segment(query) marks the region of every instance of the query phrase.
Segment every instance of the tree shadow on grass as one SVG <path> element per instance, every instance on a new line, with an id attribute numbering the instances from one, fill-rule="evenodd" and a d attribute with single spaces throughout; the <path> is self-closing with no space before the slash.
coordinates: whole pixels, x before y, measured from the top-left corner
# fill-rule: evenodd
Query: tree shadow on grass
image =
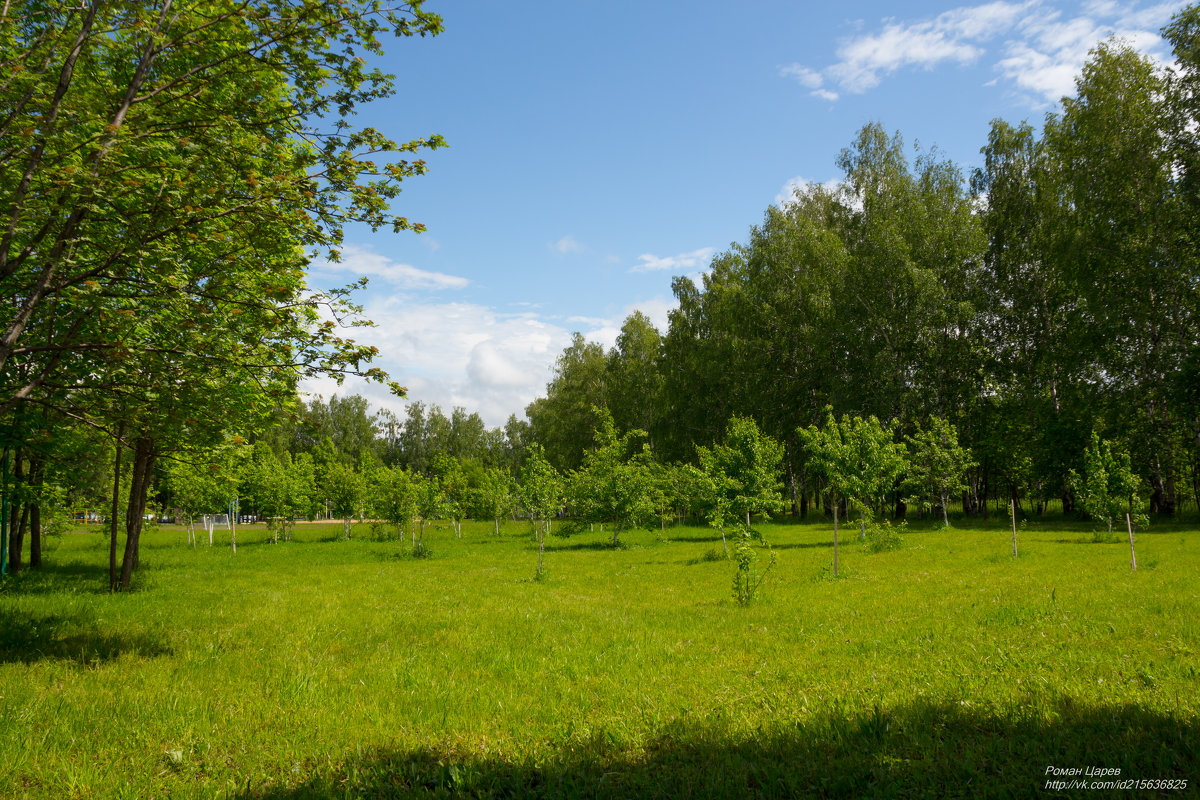
<path id="1" fill-rule="evenodd" d="M 544 548 L 546 552 L 591 551 L 615 551 L 632 549 L 637 546 L 621 540 L 614 546 L 610 534 L 608 538 L 600 541 L 577 541 L 573 542 L 564 538 L 556 542 L 548 539 Z M 538 546 L 534 543 L 525 548 L 536 550 Z"/>
<path id="2" fill-rule="evenodd" d="M 109 594 L 109 576 L 107 563 L 76 561 L 60 562 L 52 560 L 35 569 L 26 567 L 16 574 L 10 573 L 1 585 L 3 593 L 17 595 L 33 595 L 59 593 Z"/>
<path id="3" fill-rule="evenodd" d="M 771 542 L 771 548 L 775 550 L 800 549 L 833 549 L 833 544 L 832 540 L 827 541 L 811 542 L 777 543 Z M 846 542 L 842 541 L 839 546 L 846 547 Z"/>
<path id="4" fill-rule="evenodd" d="M 1082 707 L 1063 699 L 1038 715 L 1016 708 L 1005 714 L 956 703 L 918 703 L 895 709 L 837 710 L 801 721 L 766 726 L 749 738 L 678 722 L 668 725 L 636 751 L 617 746 L 615 737 L 602 731 L 583 741 L 574 740 L 547 757 L 522 759 L 430 747 L 405 751 L 374 749 L 310 774 L 299 784 L 251 787 L 236 797 L 246 800 L 322 800 L 335 797 L 622 798 L 953 797 L 1022 797 L 1046 793 L 1069 796 L 1097 796 L 1084 772 L 1089 767 L 1120 768 L 1119 778 L 1187 781 L 1194 788 L 1200 727 L 1197 720 L 1147 711 L 1136 706 Z M 1084 780 L 1083 788 L 1046 786 L 1049 780 Z M 1140 790 L 1136 796 L 1182 796 L 1180 792 Z M 1081 770 L 1078 776 L 1048 774 L 1050 768 Z"/>
<path id="5" fill-rule="evenodd" d="M 113 660 L 125 654 L 147 657 L 154 657 L 169 654 L 169 648 L 156 638 L 142 633 L 104 631 L 84 614 L 71 616 L 47 614 L 16 615 L 10 611 L 0 611 L 0 663 L 17 663 L 32 664 L 48 660 L 61 660 L 81 666 Z"/>

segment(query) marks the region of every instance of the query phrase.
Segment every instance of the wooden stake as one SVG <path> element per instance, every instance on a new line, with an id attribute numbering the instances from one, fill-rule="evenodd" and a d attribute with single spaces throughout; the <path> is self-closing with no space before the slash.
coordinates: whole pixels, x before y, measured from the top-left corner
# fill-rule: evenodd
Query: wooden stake
<path id="1" fill-rule="evenodd" d="M 1015 515 L 1015 500 L 1010 498 L 1010 511 L 1012 531 L 1013 558 L 1018 558 L 1017 529 Z"/>
<path id="2" fill-rule="evenodd" d="M 1134 547 L 1134 532 L 1132 526 L 1131 515 L 1127 512 L 1126 516 L 1131 550 L 1131 565 L 1132 571 L 1136 571 L 1137 568 L 1136 555 Z"/>

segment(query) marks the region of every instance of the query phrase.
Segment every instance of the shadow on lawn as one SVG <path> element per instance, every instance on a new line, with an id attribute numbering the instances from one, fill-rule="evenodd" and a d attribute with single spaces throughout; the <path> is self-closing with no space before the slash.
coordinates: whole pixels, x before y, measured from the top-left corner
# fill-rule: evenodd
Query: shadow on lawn
<path id="1" fill-rule="evenodd" d="M 149 657 L 164 655 L 171 651 L 156 638 L 141 633 L 115 632 L 104 631 L 84 615 L 67 616 L 57 615 L 31 615 L 19 616 L 6 611 L 0 613 L 0 663 L 17 663 L 32 664 L 48 660 L 62 660 L 82 666 L 112 660 L 127 654 Z"/>
<path id="2" fill-rule="evenodd" d="M 739 798 L 754 797 L 1023 797 L 1048 792 L 1070 796 L 1094 796 L 1097 791 L 1062 791 L 1046 785 L 1047 780 L 1072 780 L 1046 775 L 1048 768 L 1120 768 L 1120 779 L 1186 779 L 1190 790 L 1196 780 L 1200 723 L 1128 706 L 1092 708 L 1061 701 L 1040 717 L 1016 709 L 1007 716 L 954 703 L 915 704 L 894 710 L 869 709 L 854 713 L 834 712 L 797 723 L 773 725 L 750 738 L 733 738 L 721 731 L 677 723 L 662 730 L 636 753 L 623 750 L 605 733 L 565 745 L 556 753 L 537 762 L 434 748 L 405 751 L 372 750 L 326 769 L 297 785 L 251 787 L 237 797 L 247 800 L 291 800 L 351 797 L 407 798 L 412 797 L 656 798 L 669 797 Z M 1181 797 L 1181 791 L 1156 793 Z M 1077 780 L 1099 780 L 1081 774 Z"/>
<path id="3" fill-rule="evenodd" d="M 49 559 L 36 569 L 26 567 L 18 574 L 9 573 L 4 585 L 5 592 L 15 595 L 29 595 L 59 593 L 109 594 L 109 576 L 107 563 L 74 561 L 60 562 Z"/>

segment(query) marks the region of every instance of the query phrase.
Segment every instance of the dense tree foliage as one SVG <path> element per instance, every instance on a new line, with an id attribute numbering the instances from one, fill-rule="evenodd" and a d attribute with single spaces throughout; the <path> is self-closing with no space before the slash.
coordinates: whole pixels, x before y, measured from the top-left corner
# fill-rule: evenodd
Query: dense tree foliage
<path id="1" fill-rule="evenodd" d="M 534 436 L 561 466 L 574 466 L 583 455 L 592 405 L 610 409 L 620 434 L 636 428 L 649 431 L 658 459 L 694 463 L 734 416 L 748 417 L 785 446 L 785 477 L 798 515 L 834 488 L 803 438 L 826 418 L 874 421 L 889 447 L 909 443 L 914 461 L 907 477 L 892 469 L 868 495 L 849 494 L 862 507 L 880 509 L 885 496 L 900 516 L 909 500 L 939 506 L 947 523 L 952 495 L 967 513 L 988 513 L 988 506 L 1027 501 L 1039 513 L 1053 500 L 1070 513 L 1081 499 L 1069 476 L 1080 469 L 1093 430 L 1130 452 L 1132 471 L 1148 483 L 1150 510 L 1166 515 L 1200 495 L 1200 262 L 1196 232 L 1200 209 L 1200 9 L 1188 8 L 1164 32 L 1178 59 L 1170 68 L 1159 67 L 1117 40 L 1096 47 L 1059 113 L 1049 114 L 1041 128 L 995 120 L 971 180 L 935 151 L 909 152 L 900 137 L 873 123 L 864 127 L 837 160 L 843 176 L 836 186 L 807 186 L 781 207 L 771 207 L 746 240 L 715 256 L 699 283 L 682 277 L 673 281 L 677 304 L 662 335 L 631 316 L 610 353 L 578 337 L 561 357 L 546 395 L 528 408 Z"/>

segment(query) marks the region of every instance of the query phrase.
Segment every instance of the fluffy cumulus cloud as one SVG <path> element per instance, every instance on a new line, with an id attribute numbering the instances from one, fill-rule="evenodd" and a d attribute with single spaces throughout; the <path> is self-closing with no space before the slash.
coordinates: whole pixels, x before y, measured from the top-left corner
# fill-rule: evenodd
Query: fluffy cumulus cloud
<path id="1" fill-rule="evenodd" d="M 377 363 L 408 389 L 408 400 L 440 405 L 448 413 L 455 406 L 478 412 L 489 426 L 502 425 L 511 413 L 521 417 L 525 406 L 543 393 L 558 356 L 569 343 L 574 330 L 610 349 L 615 343 L 622 321 L 636 309 L 645 312 L 661 330 L 665 330 L 668 314 L 674 303 L 661 297 L 630 305 L 613 317 L 571 317 L 564 319 L 540 315 L 537 309 L 515 306 L 511 312 L 469 302 L 419 303 L 399 297 L 369 301 L 364 315 L 376 322 L 375 327 L 356 331 L 353 338 L 381 349 Z M 392 396 L 381 386 L 351 379 L 339 388 L 332 380 L 307 381 L 303 391 L 321 395 L 360 393 L 378 408 L 386 408 L 403 417 L 406 401 Z"/>
<path id="2" fill-rule="evenodd" d="M 314 260 L 309 269 L 316 279 L 327 278 L 339 279 L 346 277 L 354 279 L 363 275 L 401 288 L 434 290 L 459 289 L 467 287 L 470 283 L 468 279 L 458 276 L 424 270 L 392 260 L 367 248 L 349 244 L 342 248 L 340 261 L 335 262 L 324 259 Z"/>
<path id="3" fill-rule="evenodd" d="M 651 254 L 643 254 L 638 256 L 639 263 L 629 271 L 634 272 L 667 271 L 682 273 L 704 268 L 715 252 L 715 248 L 707 247 L 688 252 L 670 256 L 662 257 Z"/>
<path id="4" fill-rule="evenodd" d="M 931 69 L 988 62 L 1011 87 L 1028 97 L 1032 106 L 1047 105 L 1074 91 L 1074 80 L 1092 47 L 1110 36 L 1122 38 L 1141 51 L 1156 55 L 1163 49 L 1157 32 L 1185 2 L 1167 2 L 1150 5 L 1112 0 L 1093 0 L 1080 5 L 1047 0 L 999 1 L 959 7 L 927 19 L 912 20 L 884 19 L 877 29 L 863 31 L 840 42 L 835 62 L 819 69 L 799 63 L 781 66 L 780 75 L 797 81 L 813 95 L 829 101 L 837 100 L 842 93 L 863 93 L 879 85 L 888 76 L 902 69 Z"/>

